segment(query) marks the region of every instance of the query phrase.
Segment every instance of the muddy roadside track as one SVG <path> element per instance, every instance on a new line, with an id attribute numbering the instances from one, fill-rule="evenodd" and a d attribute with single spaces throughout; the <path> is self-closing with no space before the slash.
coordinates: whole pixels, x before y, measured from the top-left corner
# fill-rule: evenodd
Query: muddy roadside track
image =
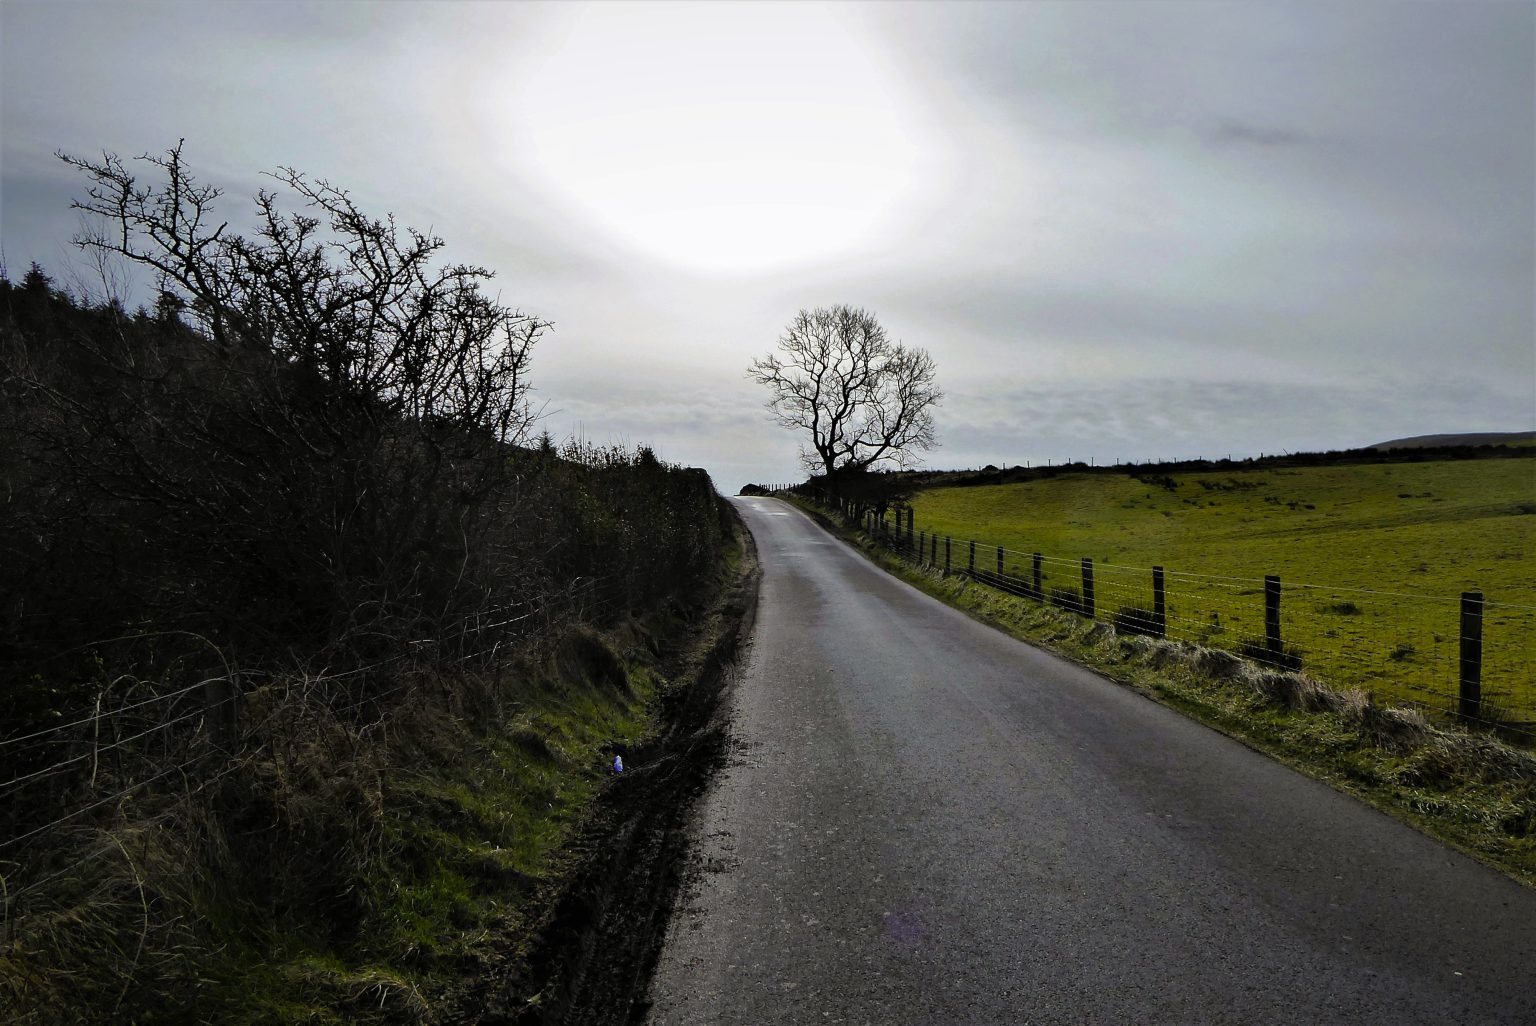
<path id="1" fill-rule="evenodd" d="M 510 952 L 500 970 L 476 981 L 457 996 L 443 1022 L 481 1026 L 624 1026 L 644 1019 L 646 991 L 660 952 L 675 897 L 684 879 L 690 811 L 727 755 L 726 695 L 740 651 L 751 634 L 757 605 L 760 571 L 752 536 L 732 510 L 743 553 L 740 571 L 689 632 L 690 642 L 665 663 L 666 677 L 674 683 L 662 700 L 659 732 L 643 745 L 622 752 L 626 771 L 604 789 L 579 845 L 580 859 L 552 906 L 552 911 L 522 952 Z"/>

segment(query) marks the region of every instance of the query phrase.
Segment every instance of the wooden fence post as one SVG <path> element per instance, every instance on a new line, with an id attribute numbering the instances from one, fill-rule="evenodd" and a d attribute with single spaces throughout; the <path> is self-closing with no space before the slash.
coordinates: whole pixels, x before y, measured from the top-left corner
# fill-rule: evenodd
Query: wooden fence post
<path id="1" fill-rule="evenodd" d="M 976 545 L 974 540 L 969 541 L 969 552 L 968 571 L 971 577 L 975 577 L 976 565 L 975 559 Z"/>
<path id="2" fill-rule="evenodd" d="M 931 556 L 929 562 L 930 566 L 937 566 L 938 560 L 938 536 L 936 532 L 930 536 L 931 550 Z"/>
<path id="3" fill-rule="evenodd" d="M 922 562 L 927 553 L 927 543 L 926 532 L 919 532 L 918 543 L 916 550 L 916 555 L 919 562 Z"/>
<path id="4" fill-rule="evenodd" d="M 998 545 L 996 554 L 997 574 L 1000 586 L 1002 584 L 1005 576 L 1004 571 L 1004 546 Z"/>
<path id="5" fill-rule="evenodd" d="M 233 753 L 237 731 L 238 717 L 238 693 L 234 679 L 222 677 L 205 682 L 203 690 L 207 716 L 206 723 L 210 741 L 215 748 L 226 753 Z"/>
<path id="6" fill-rule="evenodd" d="M 1085 616 L 1091 619 L 1095 618 L 1096 608 L 1094 582 L 1093 562 L 1090 558 L 1084 557 L 1081 560 L 1082 586 L 1081 611 Z"/>
<path id="7" fill-rule="evenodd" d="M 1459 716 L 1463 721 L 1481 720 L 1481 684 L 1484 595 L 1480 592 L 1463 592 L 1461 596 L 1460 635 Z"/>
<path id="8" fill-rule="evenodd" d="M 1039 600 L 1043 600 L 1043 587 L 1042 554 L 1036 551 L 1032 556 L 1032 584 L 1033 597 Z"/>
<path id="9" fill-rule="evenodd" d="M 1167 632 L 1165 582 L 1164 568 L 1160 566 L 1153 566 L 1152 571 L 1153 603 L 1153 611 L 1155 624 L 1158 637 L 1166 638 Z"/>
<path id="10" fill-rule="evenodd" d="M 1265 619 L 1266 647 L 1269 653 L 1277 657 L 1283 652 L 1283 644 L 1281 634 L 1280 608 L 1281 598 L 1281 578 L 1275 575 L 1266 575 L 1265 580 Z"/>

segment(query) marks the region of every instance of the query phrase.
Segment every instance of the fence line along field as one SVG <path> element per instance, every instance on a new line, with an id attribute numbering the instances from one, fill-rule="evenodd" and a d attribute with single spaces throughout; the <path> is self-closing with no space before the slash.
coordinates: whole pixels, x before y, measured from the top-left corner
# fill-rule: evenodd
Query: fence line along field
<path id="1" fill-rule="evenodd" d="M 1232 649 L 1265 637 L 1264 577 L 1277 574 L 1283 585 L 1282 623 L 1285 645 L 1299 650 L 1305 671 L 1336 686 L 1367 689 L 1383 700 L 1414 703 L 1440 712 L 1455 708 L 1460 667 L 1460 594 L 1473 590 L 1484 594 L 1482 681 L 1489 716 L 1524 727 L 1536 726 L 1536 463 L 1536 457 L 1334 466 L 1067 475 L 1015 484 L 931 489 L 912 500 L 918 534 L 952 539 L 955 568 L 965 568 L 975 539 L 981 568 L 994 571 L 1000 545 L 1007 574 L 1029 578 L 1032 554 L 1041 552 L 1044 593 L 1079 587 L 1081 558 L 1092 558 L 1099 619 L 1109 620 L 1123 608 L 1152 608 L 1151 567 L 1165 567 L 1167 636 Z"/>

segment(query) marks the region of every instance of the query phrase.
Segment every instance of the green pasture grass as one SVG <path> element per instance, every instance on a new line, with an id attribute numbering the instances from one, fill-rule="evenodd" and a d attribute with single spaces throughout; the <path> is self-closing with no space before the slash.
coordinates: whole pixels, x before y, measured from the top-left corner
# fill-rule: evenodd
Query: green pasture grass
<path id="1" fill-rule="evenodd" d="M 913 500 L 917 531 L 936 533 L 953 538 L 952 559 L 965 567 L 974 538 L 980 568 L 996 569 L 996 545 L 1005 546 L 1005 571 L 1029 577 L 1031 552 L 1043 553 L 1044 587 L 1081 587 L 1080 558 L 1093 558 L 1098 612 L 1106 620 L 1122 607 L 1152 605 L 1151 566 L 1165 567 L 1169 636 L 1231 648 L 1264 634 L 1263 577 L 1282 577 L 1282 633 L 1286 644 L 1301 648 L 1307 672 L 1336 685 L 1365 688 L 1382 697 L 1444 711 L 1454 704 L 1459 679 L 1460 593 L 1479 590 L 1485 595 L 1483 694 L 1492 715 L 1529 724 L 1536 720 L 1534 630 L 1536 622 L 1536 458 L 1514 459 L 1184 472 L 1144 481 L 1118 474 L 1078 474 L 1017 484 L 929 490 Z"/>

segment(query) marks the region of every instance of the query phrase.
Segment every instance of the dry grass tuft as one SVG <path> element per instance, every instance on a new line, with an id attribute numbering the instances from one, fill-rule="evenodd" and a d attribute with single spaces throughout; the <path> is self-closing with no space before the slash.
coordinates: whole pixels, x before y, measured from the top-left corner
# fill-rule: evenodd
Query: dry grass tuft
<path id="1" fill-rule="evenodd" d="M 1389 748 L 1410 749 L 1422 744 L 1435 733 L 1435 729 L 1418 709 L 1409 708 L 1383 707 L 1371 700 L 1359 709 L 1357 718 L 1363 730 L 1377 743 Z"/>
<path id="2" fill-rule="evenodd" d="M 1175 663 L 1211 680 L 1238 683 L 1252 690 L 1267 703 L 1306 713 L 1332 713 L 1376 743 L 1410 757 L 1396 776 L 1397 782 L 1418 787 L 1448 788 L 1460 784 L 1536 783 L 1536 755 L 1502 742 L 1486 734 L 1434 726 L 1416 709 L 1379 706 L 1370 693 L 1357 689 L 1336 690 L 1303 673 L 1274 670 L 1242 659 L 1230 652 L 1140 636 L 1122 637 L 1118 643 L 1125 654 L 1156 669 Z"/>
<path id="3" fill-rule="evenodd" d="M 1225 650 L 1186 645 L 1185 651 L 1189 654 L 1190 666 L 1196 673 L 1217 680 L 1228 681 L 1238 679 L 1244 668 L 1244 662 L 1239 656 Z"/>

